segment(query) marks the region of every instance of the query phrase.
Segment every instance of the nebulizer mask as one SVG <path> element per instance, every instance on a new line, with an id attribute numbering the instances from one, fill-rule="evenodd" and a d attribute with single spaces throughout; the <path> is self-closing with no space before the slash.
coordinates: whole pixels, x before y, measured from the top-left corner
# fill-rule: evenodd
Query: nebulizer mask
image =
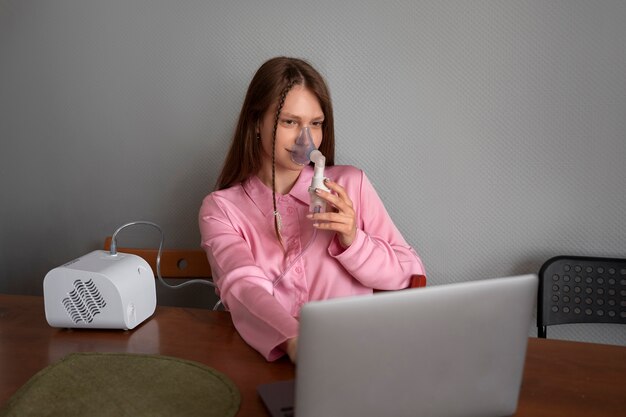
<path id="1" fill-rule="evenodd" d="M 291 150 L 291 157 L 292 161 L 300 165 L 305 165 L 312 161 L 315 164 L 313 177 L 310 186 L 308 190 L 311 198 L 309 211 L 317 213 L 321 212 L 325 212 L 326 206 L 326 202 L 316 194 L 315 190 L 319 188 L 327 192 L 331 191 L 324 185 L 324 178 L 325 158 L 321 152 L 317 150 L 313 141 L 309 127 L 304 127 Z"/>

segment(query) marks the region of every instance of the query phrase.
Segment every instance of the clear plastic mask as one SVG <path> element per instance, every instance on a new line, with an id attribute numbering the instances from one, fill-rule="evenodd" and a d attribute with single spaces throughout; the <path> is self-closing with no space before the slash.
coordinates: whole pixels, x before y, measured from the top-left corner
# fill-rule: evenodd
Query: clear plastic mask
<path id="1" fill-rule="evenodd" d="M 316 150 L 315 144 L 314 144 L 309 127 L 304 127 L 301 132 L 291 150 L 291 157 L 292 161 L 300 165 L 307 165 L 310 161 L 310 155 L 312 151 Z"/>

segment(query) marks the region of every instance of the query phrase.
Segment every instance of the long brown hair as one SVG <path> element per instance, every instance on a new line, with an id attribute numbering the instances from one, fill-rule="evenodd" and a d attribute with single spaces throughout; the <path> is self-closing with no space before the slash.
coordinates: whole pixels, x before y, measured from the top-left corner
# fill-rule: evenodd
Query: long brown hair
<path id="1" fill-rule="evenodd" d="M 319 149 L 326 158 L 326 166 L 334 165 L 334 125 L 332 105 L 329 90 L 323 77 L 307 62 L 301 59 L 285 57 L 276 57 L 265 62 L 257 71 L 250 83 L 240 114 L 232 142 L 216 185 L 217 190 L 228 188 L 245 180 L 259 171 L 261 167 L 261 144 L 256 135 L 256 128 L 267 111 L 273 106 L 277 105 L 273 134 L 273 142 L 276 136 L 276 123 L 286 96 L 292 87 L 300 85 L 309 90 L 317 97 L 324 115 L 324 119 L 322 127 L 323 138 Z"/>

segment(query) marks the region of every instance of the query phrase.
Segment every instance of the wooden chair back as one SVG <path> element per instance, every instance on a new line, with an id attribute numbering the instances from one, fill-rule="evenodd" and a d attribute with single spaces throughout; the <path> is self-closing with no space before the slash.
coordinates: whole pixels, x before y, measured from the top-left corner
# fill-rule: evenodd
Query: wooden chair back
<path id="1" fill-rule="evenodd" d="M 177 278 L 181 279 L 200 278 L 211 279 L 211 269 L 205 252 L 199 249 L 163 249 L 161 255 L 160 269 L 162 277 L 167 278 Z M 116 249 L 120 252 L 133 254 L 141 257 L 147 261 L 155 273 L 156 271 L 156 261 L 158 250 L 153 249 L 119 247 Z M 104 250 L 110 250 L 111 241 L 111 237 L 106 237 L 104 245 Z"/>
<path id="2" fill-rule="evenodd" d="M 409 288 L 414 288 L 425 287 L 427 283 L 427 280 L 425 275 L 416 275 L 411 275 L 411 279 L 410 283 Z"/>

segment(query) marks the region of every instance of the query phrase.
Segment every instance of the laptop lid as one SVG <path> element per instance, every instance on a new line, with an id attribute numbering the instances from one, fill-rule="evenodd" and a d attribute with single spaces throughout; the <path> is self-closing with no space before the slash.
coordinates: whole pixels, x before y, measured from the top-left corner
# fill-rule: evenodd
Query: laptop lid
<path id="1" fill-rule="evenodd" d="M 360 416 L 499 417 L 512 415 L 516 411 L 537 287 L 537 277 L 533 275 L 459 283 L 384 293 L 374 295 L 334 299 L 306 304 L 301 311 L 295 393 L 295 417 L 343 416 Z"/>

